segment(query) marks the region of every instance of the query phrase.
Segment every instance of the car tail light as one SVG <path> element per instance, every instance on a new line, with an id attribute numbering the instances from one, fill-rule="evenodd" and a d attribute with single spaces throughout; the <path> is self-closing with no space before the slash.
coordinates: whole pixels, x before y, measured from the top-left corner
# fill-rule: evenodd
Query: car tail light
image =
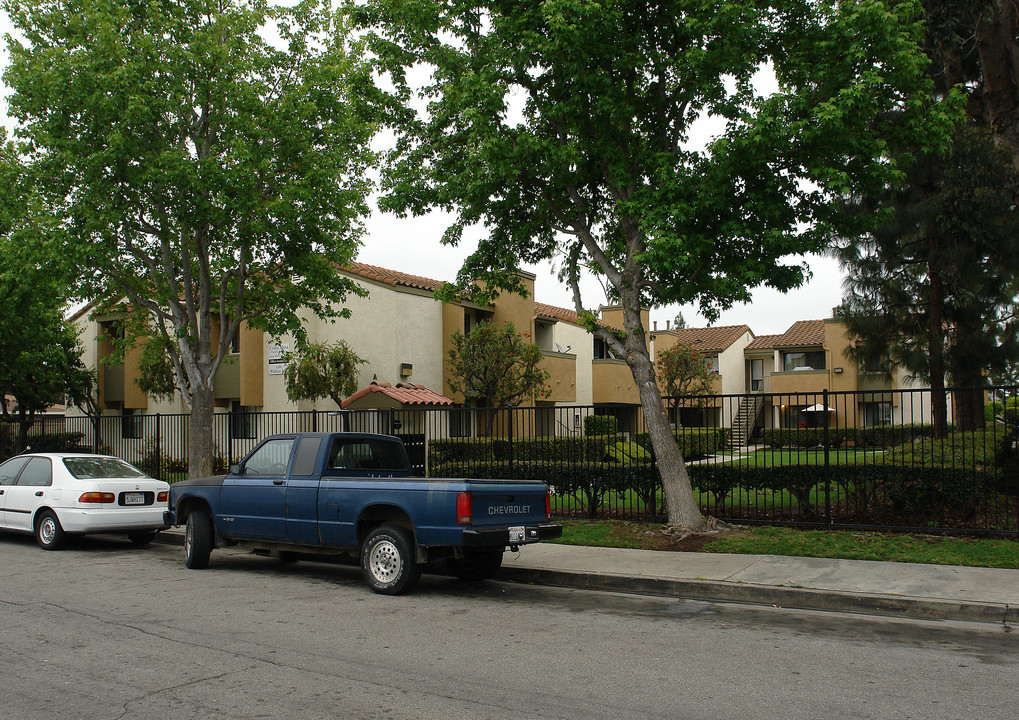
<path id="1" fill-rule="evenodd" d="M 547 491 L 546 494 L 546 520 L 551 519 L 551 493 Z"/>
<path id="2" fill-rule="evenodd" d="M 117 500 L 113 493 L 103 492 L 85 492 L 78 499 L 78 503 L 113 503 Z"/>
<path id="3" fill-rule="evenodd" d="M 457 518 L 457 524 L 468 525 L 472 523 L 472 500 L 470 492 L 462 491 L 457 494 L 456 508 Z"/>
<path id="4" fill-rule="evenodd" d="M 169 495 L 168 491 L 160 491 L 157 496 L 157 502 L 168 502 Z"/>

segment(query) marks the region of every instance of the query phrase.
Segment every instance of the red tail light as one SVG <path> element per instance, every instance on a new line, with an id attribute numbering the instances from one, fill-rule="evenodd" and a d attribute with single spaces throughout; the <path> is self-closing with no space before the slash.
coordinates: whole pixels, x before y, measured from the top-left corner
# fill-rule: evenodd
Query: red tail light
<path id="1" fill-rule="evenodd" d="M 113 503 L 117 500 L 113 493 L 101 492 L 85 492 L 78 499 L 78 503 Z"/>
<path id="2" fill-rule="evenodd" d="M 168 491 L 160 491 L 157 496 L 157 502 L 168 502 L 169 495 Z"/>
<path id="3" fill-rule="evenodd" d="M 456 508 L 457 520 L 457 524 L 468 525 L 472 524 L 472 500 L 470 492 L 462 491 L 457 494 Z"/>
<path id="4" fill-rule="evenodd" d="M 546 495 L 546 520 L 551 519 L 551 494 L 547 490 Z"/>

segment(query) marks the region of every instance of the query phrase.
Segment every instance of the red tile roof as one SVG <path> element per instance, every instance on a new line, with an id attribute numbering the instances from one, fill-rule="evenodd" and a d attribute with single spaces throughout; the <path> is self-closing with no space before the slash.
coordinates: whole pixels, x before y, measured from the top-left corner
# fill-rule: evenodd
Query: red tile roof
<path id="1" fill-rule="evenodd" d="M 390 383 L 377 381 L 373 381 L 369 386 L 358 391 L 343 401 L 340 407 L 345 408 L 354 401 L 374 392 L 380 392 L 404 405 L 453 405 L 452 400 L 423 386 L 410 383 L 398 383 L 394 388 Z"/>
<path id="2" fill-rule="evenodd" d="M 758 336 L 746 346 L 745 350 L 750 350 L 773 349 L 775 346 L 779 338 L 784 337 L 779 334 L 774 334 L 772 335 L 766 335 Z"/>
<path id="3" fill-rule="evenodd" d="M 705 328 L 685 328 L 671 329 L 664 332 L 675 336 L 680 343 L 691 345 L 696 350 L 700 352 L 721 352 L 728 348 L 745 334 L 751 331 L 748 325 L 738 325 L 734 326 L 721 326 Z M 661 330 L 655 334 L 663 334 Z"/>
<path id="4" fill-rule="evenodd" d="M 537 315 L 549 317 L 579 325 L 583 324 L 578 315 L 575 311 L 570 310 L 542 303 L 535 302 L 535 311 Z"/>
<path id="5" fill-rule="evenodd" d="M 774 344 L 775 348 L 810 346 L 824 346 L 824 320 L 805 320 L 794 323 Z"/>
<path id="6" fill-rule="evenodd" d="M 402 286 L 426 290 L 434 292 L 444 286 L 444 282 L 357 262 L 351 262 L 345 269 L 346 271 L 364 278 L 395 286 Z"/>

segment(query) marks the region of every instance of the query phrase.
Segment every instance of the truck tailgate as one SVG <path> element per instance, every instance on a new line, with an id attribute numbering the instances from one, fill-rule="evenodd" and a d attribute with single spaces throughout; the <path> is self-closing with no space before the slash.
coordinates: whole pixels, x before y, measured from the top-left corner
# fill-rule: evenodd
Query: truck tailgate
<path id="1" fill-rule="evenodd" d="M 511 481 L 496 481 L 471 480 L 469 484 L 472 500 L 472 523 L 475 528 L 504 527 L 531 525 L 545 522 L 547 518 L 546 509 L 547 488 L 543 483 Z"/>

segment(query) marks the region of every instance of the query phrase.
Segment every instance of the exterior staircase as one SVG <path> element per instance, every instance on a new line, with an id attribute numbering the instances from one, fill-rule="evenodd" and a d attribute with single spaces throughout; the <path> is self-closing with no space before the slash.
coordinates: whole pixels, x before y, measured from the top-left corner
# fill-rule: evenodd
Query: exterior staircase
<path id="1" fill-rule="evenodd" d="M 750 437 L 764 403 L 764 396 L 760 393 L 742 396 L 738 410 L 731 428 L 733 446 L 744 446 L 748 445 Z"/>

